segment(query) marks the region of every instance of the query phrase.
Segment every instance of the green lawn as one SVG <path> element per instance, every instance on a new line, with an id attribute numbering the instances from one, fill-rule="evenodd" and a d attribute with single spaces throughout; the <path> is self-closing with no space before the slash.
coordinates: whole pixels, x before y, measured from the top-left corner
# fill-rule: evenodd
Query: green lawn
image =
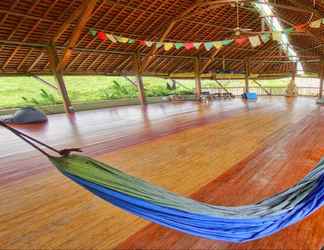
<path id="1" fill-rule="evenodd" d="M 65 76 L 65 80 L 70 97 L 73 102 L 83 102 L 131 97 L 137 97 L 136 88 L 123 77 L 93 76 Z M 40 82 L 32 77 L 0 77 L 0 109 L 18 107 L 22 107 L 30 105 L 45 105 L 57 103 L 61 103 L 62 101 L 57 91 Z M 167 80 L 161 78 L 149 77 L 144 78 L 145 91 L 147 96 L 161 96 L 175 93 L 184 94 L 188 94 L 194 90 L 194 80 L 178 80 L 182 84 L 177 86 L 177 90 L 169 90 L 166 86 Z M 261 81 L 264 86 L 286 86 L 289 80 L 283 79 L 281 80 Z M 227 87 L 240 86 L 244 86 L 244 81 L 232 80 L 221 81 Z M 215 81 L 205 80 L 201 83 L 203 87 L 217 87 Z M 49 76 L 42 76 L 42 78 L 55 84 L 53 77 Z"/>

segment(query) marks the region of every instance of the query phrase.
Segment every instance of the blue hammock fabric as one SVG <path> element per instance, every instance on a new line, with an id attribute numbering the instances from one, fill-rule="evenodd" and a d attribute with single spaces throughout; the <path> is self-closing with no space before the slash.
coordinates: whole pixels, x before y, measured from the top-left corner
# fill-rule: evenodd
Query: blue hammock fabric
<path id="1" fill-rule="evenodd" d="M 254 240 L 268 236 L 284 228 L 303 219 L 321 207 L 324 203 L 324 159 L 319 163 L 317 167 L 301 181 L 291 188 L 274 196 L 253 205 L 234 207 L 215 206 L 185 198 L 150 184 L 144 181 L 126 174 L 105 164 L 83 156 L 72 155 L 68 158 L 49 158 L 62 173 L 97 196 L 126 211 L 163 226 L 196 236 L 214 240 L 220 240 L 238 243 Z"/>
<path id="2" fill-rule="evenodd" d="M 324 205 L 324 158 L 318 164 L 305 178 L 289 189 L 255 204 L 235 207 L 216 206 L 190 199 L 176 194 L 129 175 L 113 167 L 88 157 L 76 154 L 70 152 L 80 152 L 79 148 L 58 150 L 6 125 L 0 120 L 1 125 L 32 146 L 44 155 L 66 176 L 99 197 L 124 210 L 148 220 L 173 229 L 196 236 L 214 240 L 220 240 L 238 243 L 254 240 L 268 236 L 285 228 L 303 219 L 320 208 Z M 62 156 L 58 157 L 52 156 L 35 144 L 41 145 Z"/>

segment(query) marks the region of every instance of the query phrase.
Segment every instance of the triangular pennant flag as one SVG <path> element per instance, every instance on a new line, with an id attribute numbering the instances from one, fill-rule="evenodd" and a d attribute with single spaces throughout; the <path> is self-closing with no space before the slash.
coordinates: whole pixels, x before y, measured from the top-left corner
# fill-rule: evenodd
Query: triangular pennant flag
<path id="1" fill-rule="evenodd" d="M 185 48 L 188 50 L 192 49 L 193 47 L 194 49 L 194 44 L 191 42 L 187 43 L 185 43 Z"/>
<path id="2" fill-rule="evenodd" d="M 282 36 L 281 32 L 272 32 L 272 39 L 276 41 L 281 41 Z"/>
<path id="3" fill-rule="evenodd" d="M 153 43 L 152 41 L 145 41 L 146 46 L 151 47 L 152 47 Z"/>
<path id="4" fill-rule="evenodd" d="M 165 51 L 169 51 L 173 46 L 175 44 L 171 43 L 164 43 L 164 49 Z"/>
<path id="5" fill-rule="evenodd" d="M 261 42 L 259 36 L 250 36 L 249 39 L 250 42 L 252 47 L 257 47 L 261 45 Z"/>
<path id="6" fill-rule="evenodd" d="M 305 32 L 306 26 L 306 24 L 300 24 L 302 25 L 298 25 L 294 26 L 295 31 L 298 32 Z"/>
<path id="7" fill-rule="evenodd" d="M 199 49 L 201 45 L 201 42 L 196 42 L 192 44 L 194 45 L 193 46 L 197 49 Z"/>
<path id="8" fill-rule="evenodd" d="M 107 36 L 106 35 L 104 32 L 98 32 L 97 35 L 98 39 L 103 42 L 107 40 Z"/>
<path id="9" fill-rule="evenodd" d="M 213 43 L 214 42 L 205 42 L 204 45 L 205 49 L 208 51 L 214 46 Z"/>
<path id="10" fill-rule="evenodd" d="M 213 46 L 217 49 L 221 49 L 223 47 L 223 43 L 219 41 L 215 42 L 213 42 Z"/>
<path id="11" fill-rule="evenodd" d="M 283 32 L 284 33 L 290 33 L 294 31 L 294 28 L 286 28 L 288 29 L 284 29 Z"/>
<path id="12" fill-rule="evenodd" d="M 139 45 L 145 46 L 146 44 L 147 43 L 143 40 L 140 40 L 138 41 Z"/>
<path id="13" fill-rule="evenodd" d="M 161 42 L 157 42 L 156 44 L 156 48 L 158 48 L 162 47 L 163 43 Z"/>
<path id="14" fill-rule="evenodd" d="M 113 35 L 111 34 L 106 34 L 109 40 L 114 43 L 117 43 L 117 41 Z"/>
<path id="15" fill-rule="evenodd" d="M 90 27 L 89 32 L 92 36 L 96 36 L 97 34 L 97 32 L 95 28 L 91 28 Z"/>
<path id="16" fill-rule="evenodd" d="M 247 42 L 248 39 L 246 37 L 243 37 L 235 39 L 235 43 L 240 46 Z"/>
<path id="17" fill-rule="evenodd" d="M 321 19 L 314 21 L 310 23 L 310 27 L 313 28 L 320 28 L 322 21 L 322 19 Z"/>
<path id="18" fill-rule="evenodd" d="M 270 39 L 270 34 L 268 33 L 264 34 L 262 34 L 261 37 L 261 39 L 263 43 L 267 43 Z"/>
<path id="19" fill-rule="evenodd" d="M 233 41 L 234 40 L 225 40 L 221 41 L 222 45 L 227 46 L 225 45 L 230 45 Z"/>
<path id="20" fill-rule="evenodd" d="M 129 39 L 125 37 L 117 36 L 115 36 L 116 40 L 121 43 L 128 43 L 128 41 Z"/>
<path id="21" fill-rule="evenodd" d="M 133 39 L 129 39 L 128 42 L 130 44 L 134 44 L 135 42 L 135 40 Z"/>
<path id="22" fill-rule="evenodd" d="M 185 47 L 184 46 L 184 44 L 182 43 L 175 43 L 175 48 L 178 49 Z"/>

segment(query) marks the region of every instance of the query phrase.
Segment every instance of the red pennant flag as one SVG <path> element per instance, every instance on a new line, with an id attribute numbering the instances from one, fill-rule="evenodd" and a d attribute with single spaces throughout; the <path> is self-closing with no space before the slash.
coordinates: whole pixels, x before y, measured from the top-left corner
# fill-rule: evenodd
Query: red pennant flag
<path id="1" fill-rule="evenodd" d="M 303 24 L 299 25 L 295 25 L 294 28 L 296 32 L 305 32 L 306 28 L 306 25 L 308 24 Z"/>
<path id="2" fill-rule="evenodd" d="M 143 45 L 147 45 L 146 44 L 144 40 L 139 40 L 139 44 L 145 46 Z"/>
<path id="3" fill-rule="evenodd" d="M 103 42 L 107 40 L 107 37 L 105 33 L 101 31 L 102 32 L 98 32 L 97 35 L 98 39 Z"/>
<path id="4" fill-rule="evenodd" d="M 248 41 L 247 37 L 243 37 L 235 39 L 235 43 L 240 46 L 247 42 Z"/>
<path id="5" fill-rule="evenodd" d="M 190 42 L 191 43 L 185 43 L 185 48 L 188 50 L 192 49 L 193 47 L 194 49 L 194 43 Z"/>

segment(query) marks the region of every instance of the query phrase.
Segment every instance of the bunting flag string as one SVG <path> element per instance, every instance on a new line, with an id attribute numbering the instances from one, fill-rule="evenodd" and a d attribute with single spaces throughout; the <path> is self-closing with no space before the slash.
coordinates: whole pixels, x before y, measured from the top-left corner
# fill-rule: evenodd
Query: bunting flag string
<path id="1" fill-rule="evenodd" d="M 111 34 L 91 28 L 90 27 L 89 32 L 93 37 L 97 37 L 102 43 L 108 41 L 112 43 L 131 44 L 138 44 L 142 46 L 150 47 L 154 46 L 157 48 L 162 48 L 166 51 L 173 49 L 180 49 L 184 48 L 187 50 L 197 49 L 203 48 L 208 51 L 215 47 L 218 50 L 225 46 L 231 45 L 233 43 L 239 46 L 244 45 L 248 43 L 254 48 L 255 48 L 270 41 L 270 40 L 277 41 L 281 41 L 283 34 L 288 34 L 292 32 L 305 32 L 308 27 L 312 29 L 316 28 L 320 28 L 323 23 L 324 25 L 324 18 L 316 20 L 309 23 L 296 25 L 290 28 L 285 29 L 282 31 L 275 31 L 258 35 L 248 36 L 241 36 L 235 39 L 230 39 L 219 41 L 193 42 L 172 42 L 168 41 L 164 42 L 148 41 L 140 39 L 134 39 L 126 37 Z"/>

